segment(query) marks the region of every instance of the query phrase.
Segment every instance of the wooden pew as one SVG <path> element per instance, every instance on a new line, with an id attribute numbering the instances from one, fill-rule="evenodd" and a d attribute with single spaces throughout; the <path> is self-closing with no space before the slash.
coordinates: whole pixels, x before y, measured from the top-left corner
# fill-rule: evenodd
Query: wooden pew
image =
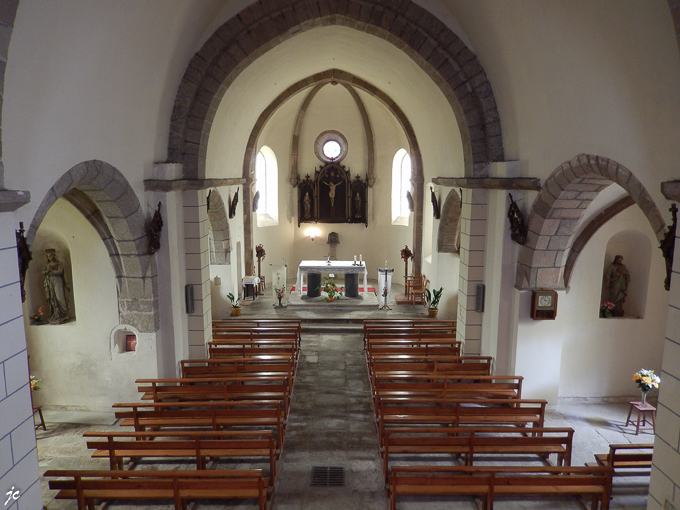
<path id="1" fill-rule="evenodd" d="M 371 387 L 376 411 L 377 412 L 379 399 L 396 397 L 405 398 L 446 398 L 521 399 L 522 376 L 475 376 L 471 380 L 470 376 L 452 375 L 445 375 L 434 373 L 424 375 L 396 374 L 384 375 L 377 373 L 371 380 Z"/>
<path id="2" fill-rule="evenodd" d="M 258 328 L 264 327 L 271 328 L 291 328 L 297 331 L 299 336 L 301 333 L 301 319 L 269 319 L 255 318 L 251 319 L 237 318 L 229 318 L 231 319 L 217 320 L 213 320 L 212 325 L 214 331 L 221 328 L 239 328 L 237 327 Z"/>
<path id="3" fill-rule="evenodd" d="M 67 478 L 49 481 L 49 488 L 59 491 L 54 499 L 73 499 L 77 501 L 78 510 L 94 509 L 95 501 L 126 500 L 173 500 L 175 510 L 184 510 L 188 501 L 204 500 L 257 499 L 260 510 L 266 510 L 268 480 L 262 476 L 261 470 L 204 470 L 200 471 L 174 470 L 151 470 L 147 471 L 121 470 L 108 471 L 102 470 L 48 470 L 43 476 L 50 478 Z"/>
<path id="4" fill-rule="evenodd" d="M 280 341 L 250 341 L 233 340 L 231 341 L 208 342 L 208 357 L 211 358 L 239 357 L 243 358 L 247 357 L 264 356 L 281 356 L 292 357 L 297 362 L 299 355 L 299 350 L 294 340 Z"/>
<path id="5" fill-rule="evenodd" d="M 287 419 L 292 392 L 292 385 L 288 376 L 233 376 L 231 377 L 207 378 L 140 379 L 136 379 L 138 390 L 142 394 L 142 400 L 157 402 L 190 401 L 203 401 L 266 400 L 281 400 L 284 415 Z"/>
<path id="6" fill-rule="evenodd" d="M 82 435 L 87 438 L 97 438 L 86 441 L 87 448 L 96 450 L 92 453 L 92 458 L 108 458 L 111 470 L 123 469 L 124 460 L 128 458 L 133 466 L 139 459 L 158 458 L 184 458 L 194 459 L 197 470 L 207 469 L 207 460 L 230 458 L 263 458 L 269 460 L 269 481 L 273 486 L 276 475 L 276 461 L 278 454 L 272 430 L 250 431 L 192 431 L 118 432 L 103 432 L 87 431 Z"/>
<path id="7" fill-rule="evenodd" d="M 387 428 L 422 426 L 448 426 L 452 427 L 469 426 L 489 426 L 544 427 L 546 401 L 541 399 L 427 399 L 421 398 L 413 399 L 381 398 L 379 402 L 378 426 L 380 445 L 384 445 L 384 433 Z"/>
<path id="8" fill-rule="evenodd" d="M 411 361 L 411 359 L 401 359 L 397 357 L 387 356 L 383 357 L 371 356 L 368 362 L 368 369 L 371 380 L 378 375 L 385 377 L 389 375 L 403 374 L 416 375 L 425 375 L 435 372 L 445 375 L 456 375 L 479 376 L 491 375 L 493 358 L 489 356 L 429 356 L 422 358 L 422 361 Z"/>
<path id="9" fill-rule="evenodd" d="M 388 332 L 367 332 L 365 336 L 364 348 L 367 350 L 378 346 L 393 347 L 406 347 L 419 345 L 423 347 L 427 346 L 444 348 L 444 347 L 460 349 L 461 343 L 457 340 L 455 331 L 449 329 L 445 329 L 440 331 L 412 330 L 408 330 Z"/>
<path id="10" fill-rule="evenodd" d="M 215 431 L 238 427 L 264 428 L 275 432 L 279 451 L 282 447 L 286 423 L 280 401 L 256 401 L 214 402 L 154 403 L 113 403 L 116 418 L 121 419 L 120 425 L 134 427 L 135 432 L 145 432 L 149 430 L 199 428 Z"/>
<path id="11" fill-rule="evenodd" d="M 213 341 L 218 342 L 233 340 L 246 340 L 253 341 L 276 340 L 291 339 L 295 340 L 297 349 L 300 347 L 300 332 L 298 328 L 276 328 L 224 327 L 222 328 L 213 329 Z"/>
<path id="12" fill-rule="evenodd" d="M 396 510 L 397 497 L 406 495 L 419 496 L 469 496 L 482 498 L 484 510 L 493 510 L 495 498 L 505 496 L 536 496 L 553 497 L 578 496 L 591 500 L 590 510 L 608 510 L 611 487 L 609 468 L 600 466 L 571 466 L 567 467 L 545 466 L 430 466 L 395 466 L 392 470 L 389 492 L 390 500 L 390 510 Z"/>
<path id="13" fill-rule="evenodd" d="M 557 466 L 570 465 L 574 430 L 570 428 L 532 428 L 530 434 L 515 427 L 505 427 L 449 427 L 427 428 L 404 428 L 386 429 L 384 435 L 383 468 L 387 484 L 389 480 L 389 468 L 400 455 L 408 455 L 409 463 L 415 460 L 432 463 L 432 454 L 460 456 L 465 459 L 465 465 L 474 465 L 475 455 L 511 456 L 507 462 L 512 461 L 512 456 L 536 455 L 550 466 L 549 455 L 555 455 Z"/>
<path id="14" fill-rule="evenodd" d="M 455 340 L 457 330 L 456 325 L 456 321 L 438 321 L 409 321 L 406 323 L 387 325 L 377 325 L 384 321 L 378 321 L 373 325 L 364 320 L 364 348 L 366 348 L 370 338 L 376 339 L 418 334 L 442 339 L 447 338 Z"/>
<path id="15" fill-rule="evenodd" d="M 446 355 L 461 356 L 461 341 L 453 340 L 444 342 L 440 341 L 433 341 L 425 339 L 421 340 L 395 339 L 376 339 L 366 346 L 366 356 L 367 360 L 374 355 L 389 355 L 393 356 L 410 355 L 428 356 L 433 355 Z"/>
<path id="16" fill-rule="evenodd" d="M 613 476 L 649 476 L 651 472 L 653 450 L 654 444 L 609 444 L 609 453 L 603 454 L 595 454 L 595 458 L 597 465 L 604 466 L 610 466 L 613 470 Z"/>
<path id="17" fill-rule="evenodd" d="M 293 358 L 289 357 L 285 363 L 280 360 L 272 360 L 257 358 L 227 358 L 197 359 L 181 360 L 180 364 L 181 378 L 186 378 L 195 377 L 202 378 L 219 377 L 231 375 L 289 375 L 291 382 L 294 378 L 296 369 L 296 365 Z"/>

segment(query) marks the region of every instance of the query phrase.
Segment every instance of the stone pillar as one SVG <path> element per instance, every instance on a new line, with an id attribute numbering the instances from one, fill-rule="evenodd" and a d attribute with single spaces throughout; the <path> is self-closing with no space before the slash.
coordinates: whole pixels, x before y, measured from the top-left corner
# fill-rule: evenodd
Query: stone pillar
<path id="1" fill-rule="evenodd" d="M 3 467 L 0 482 L 5 503 L 8 499 L 7 492 L 13 489 L 12 498 L 3 509 L 16 510 L 20 508 L 42 508 L 42 501 L 29 379 L 26 340 L 20 291 L 15 232 L 20 225 L 13 210 L 27 202 L 28 196 L 26 192 L 26 201 L 20 200 L 18 204 L 10 203 L 19 197 L 12 197 L 18 192 L 4 191 L 0 192 L 0 295 L 3 305 L 0 309 L 0 369 L 4 375 L 0 391 L 0 463 Z"/>
<path id="2" fill-rule="evenodd" d="M 488 192 L 484 189 L 464 189 L 461 216 L 461 238 L 460 259 L 457 337 L 463 344 L 465 354 L 480 354 L 481 350 L 482 326 L 482 314 L 475 311 L 476 289 L 477 284 L 484 283 L 487 221 L 487 208 Z"/>
<path id="3" fill-rule="evenodd" d="M 661 377 L 662 381 L 659 392 L 659 397 L 657 406 L 656 439 L 654 443 L 654 455 L 647 509 L 652 510 L 671 510 L 680 509 L 680 438 L 680 255 L 680 240 L 676 234 L 675 249 L 668 310 L 666 336 Z"/>
<path id="4" fill-rule="evenodd" d="M 209 231 L 205 190 L 188 190 L 183 192 L 184 235 L 185 245 L 186 285 L 193 286 L 193 297 L 194 311 L 188 315 L 188 323 L 189 357 L 193 359 L 206 357 L 206 344 L 212 339 L 209 258 Z"/>

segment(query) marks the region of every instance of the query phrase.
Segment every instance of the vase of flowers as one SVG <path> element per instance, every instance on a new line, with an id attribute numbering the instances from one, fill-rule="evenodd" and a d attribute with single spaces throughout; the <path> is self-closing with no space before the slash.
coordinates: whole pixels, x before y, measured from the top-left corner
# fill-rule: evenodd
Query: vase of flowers
<path id="1" fill-rule="evenodd" d="M 642 404 L 646 404 L 647 393 L 653 388 L 658 388 L 661 381 L 660 377 L 655 374 L 653 370 L 644 369 L 640 369 L 633 375 L 633 379 L 636 383 L 641 392 L 642 397 L 641 400 Z"/>
<path id="2" fill-rule="evenodd" d="M 319 288 L 327 294 L 325 301 L 330 302 L 339 299 L 343 294 L 345 288 L 341 286 L 340 287 L 335 284 L 333 280 L 334 275 L 329 275 L 329 277 L 325 279 L 323 285 Z"/>
<path id="3" fill-rule="evenodd" d="M 41 389 L 38 385 L 41 381 L 42 380 L 33 375 L 30 375 L 30 382 L 31 390 L 36 391 L 40 390 Z"/>
<path id="4" fill-rule="evenodd" d="M 257 272 L 257 276 L 262 279 L 261 270 L 261 260 L 265 258 L 266 257 L 266 253 L 264 248 L 262 244 L 258 244 L 257 246 L 256 244 L 255 252 L 258 263 Z"/>
<path id="5" fill-rule="evenodd" d="M 414 256 L 413 252 L 409 249 L 407 245 L 405 245 L 405 248 L 401 249 L 400 254 L 401 259 L 404 260 L 405 264 L 405 285 L 408 279 L 408 263 L 409 259 L 413 260 Z"/>
<path id="6" fill-rule="evenodd" d="M 283 306 L 282 301 L 282 300 L 285 296 L 285 286 L 280 288 L 276 287 L 274 289 L 276 298 L 278 299 L 278 306 L 281 307 Z"/>
<path id="7" fill-rule="evenodd" d="M 602 318 L 608 318 L 613 316 L 613 312 L 615 305 L 613 302 L 609 301 L 604 301 L 600 306 L 600 315 L 598 315 Z"/>

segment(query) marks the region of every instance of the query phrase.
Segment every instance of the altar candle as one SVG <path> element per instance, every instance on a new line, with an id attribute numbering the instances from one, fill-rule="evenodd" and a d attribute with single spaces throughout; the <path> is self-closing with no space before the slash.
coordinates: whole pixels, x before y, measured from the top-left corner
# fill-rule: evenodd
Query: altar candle
<path id="1" fill-rule="evenodd" d="M 359 261 L 361 262 L 362 260 L 362 256 L 360 253 Z"/>
<path id="2" fill-rule="evenodd" d="M 354 255 L 354 262 L 356 262 L 356 255 Z"/>

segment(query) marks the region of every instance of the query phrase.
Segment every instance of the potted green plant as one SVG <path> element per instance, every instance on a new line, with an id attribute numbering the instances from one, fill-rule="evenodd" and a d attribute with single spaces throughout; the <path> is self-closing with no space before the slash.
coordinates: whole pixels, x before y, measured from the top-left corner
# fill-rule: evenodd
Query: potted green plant
<path id="1" fill-rule="evenodd" d="M 443 291 L 443 286 L 438 289 L 433 289 L 431 292 L 429 288 L 425 288 L 425 299 L 429 317 L 436 318 L 438 311 L 438 307 Z"/>
<path id="2" fill-rule="evenodd" d="M 232 316 L 240 316 L 241 310 L 241 300 L 238 296 L 234 296 L 233 292 L 226 295 L 230 299 L 232 307 Z"/>

